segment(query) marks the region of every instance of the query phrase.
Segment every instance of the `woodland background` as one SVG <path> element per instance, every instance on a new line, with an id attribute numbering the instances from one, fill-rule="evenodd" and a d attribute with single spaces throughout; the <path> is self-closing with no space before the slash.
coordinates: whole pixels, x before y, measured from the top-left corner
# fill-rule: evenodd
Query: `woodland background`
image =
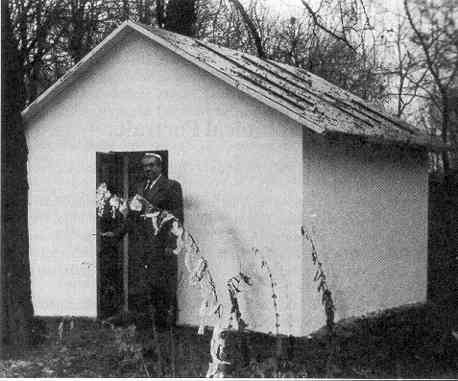
<path id="1" fill-rule="evenodd" d="M 125 20 L 130 19 L 208 41 L 231 48 L 300 67 L 312 72 L 345 89 L 350 91 L 425 130 L 429 134 L 439 136 L 450 149 L 430 154 L 430 258 L 429 262 L 430 300 L 449 299 L 456 295 L 457 205 L 458 131 L 458 5 L 455 0 L 403 0 L 401 11 L 392 13 L 388 23 L 385 14 L 368 0 L 296 0 L 304 8 L 301 17 L 287 17 L 277 12 L 261 0 L 112 0 L 10 0 L 2 2 L 2 236 L 0 312 L 1 343 L 12 345 L 27 345 L 31 341 L 33 326 L 33 310 L 30 293 L 30 275 L 27 236 L 27 150 L 20 112 L 120 24 Z"/>

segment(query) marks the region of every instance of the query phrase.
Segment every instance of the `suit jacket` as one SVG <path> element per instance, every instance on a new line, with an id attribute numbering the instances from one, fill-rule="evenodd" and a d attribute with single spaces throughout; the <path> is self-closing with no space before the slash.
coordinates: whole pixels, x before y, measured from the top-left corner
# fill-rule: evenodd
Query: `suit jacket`
<path id="1" fill-rule="evenodd" d="M 183 198 L 181 184 L 177 181 L 168 179 L 163 174 L 161 176 L 151 189 L 145 190 L 146 184 L 146 180 L 136 185 L 136 193 L 142 196 L 150 202 L 154 206 L 168 211 L 175 215 L 183 223 Z"/>
<path id="2" fill-rule="evenodd" d="M 156 236 L 153 233 L 153 227 L 151 221 L 140 216 L 140 213 L 131 211 L 127 217 L 115 231 L 115 235 L 119 240 L 126 232 L 130 232 L 129 245 L 129 289 L 131 294 L 141 293 L 163 284 L 168 278 L 176 275 L 176 258 L 174 255 L 165 253 L 167 235 L 165 231 Z M 145 191 L 146 181 L 137 184 L 133 187 L 135 191 L 146 199 L 154 206 L 168 211 L 175 215 L 181 221 L 183 221 L 183 201 L 181 185 L 176 181 L 167 179 L 163 174 L 151 189 Z"/>

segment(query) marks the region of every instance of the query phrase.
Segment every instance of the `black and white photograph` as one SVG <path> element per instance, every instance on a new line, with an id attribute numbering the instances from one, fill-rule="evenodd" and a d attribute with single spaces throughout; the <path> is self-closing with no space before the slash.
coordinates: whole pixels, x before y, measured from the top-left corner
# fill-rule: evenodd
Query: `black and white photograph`
<path id="1" fill-rule="evenodd" d="M 1 149 L 0 378 L 257 378 L 370 379 L 458 379 L 458 1 L 447 0 L 1 0 Z"/>

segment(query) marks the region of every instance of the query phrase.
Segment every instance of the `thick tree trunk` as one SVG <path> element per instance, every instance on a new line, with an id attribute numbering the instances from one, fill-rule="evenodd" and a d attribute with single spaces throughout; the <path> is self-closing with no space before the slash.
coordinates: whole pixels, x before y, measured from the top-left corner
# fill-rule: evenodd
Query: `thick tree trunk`
<path id="1" fill-rule="evenodd" d="M 130 11 L 129 0 L 123 0 L 122 5 L 122 18 L 125 22 L 125 20 L 129 20 L 130 16 Z"/>
<path id="2" fill-rule="evenodd" d="M 27 148 L 20 111 L 24 108 L 25 91 L 23 69 L 17 48 L 17 43 L 13 35 L 8 11 L 7 2 L 2 2 L 2 111 L 1 115 L 2 137 L 1 157 L 2 171 L 2 257 L 1 288 L 3 302 L 1 320 L 3 342 L 14 345 L 21 346 L 29 344 L 31 323 L 33 316 L 33 309 L 31 299 L 31 291 L 28 240 L 28 220 Z"/>
<path id="3" fill-rule="evenodd" d="M 196 0 L 168 0 L 166 8 L 166 16 L 164 21 L 164 25 L 165 29 L 184 35 L 193 37 L 195 33 L 195 25 L 197 17 Z"/>
<path id="4" fill-rule="evenodd" d="M 156 15 L 156 19 L 157 23 L 160 28 L 164 28 L 165 18 L 165 5 L 164 0 L 156 0 L 156 9 L 155 11 Z"/>

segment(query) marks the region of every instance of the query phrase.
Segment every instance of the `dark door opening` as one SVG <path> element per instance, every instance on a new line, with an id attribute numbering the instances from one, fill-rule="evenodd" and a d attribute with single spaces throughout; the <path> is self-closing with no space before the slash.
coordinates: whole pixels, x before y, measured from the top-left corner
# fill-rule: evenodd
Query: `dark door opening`
<path id="1" fill-rule="evenodd" d="M 113 231 L 121 222 L 121 217 L 112 218 L 109 213 L 106 217 L 97 217 L 97 312 L 98 318 L 106 318 L 122 311 L 127 311 L 129 304 L 129 256 L 135 257 L 135 245 L 129 245 L 129 237 L 128 233 L 120 242 L 100 238 L 100 232 Z M 167 177 L 168 173 L 168 151 L 147 151 L 96 153 L 96 187 L 105 182 L 111 192 L 125 198 L 133 196 L 135 192 L 134 185 L 143 180 L 143 175 L 141 159 L 146 152 L 151 152 L 160 154 L 163 160 L 163 175 Z"/>

